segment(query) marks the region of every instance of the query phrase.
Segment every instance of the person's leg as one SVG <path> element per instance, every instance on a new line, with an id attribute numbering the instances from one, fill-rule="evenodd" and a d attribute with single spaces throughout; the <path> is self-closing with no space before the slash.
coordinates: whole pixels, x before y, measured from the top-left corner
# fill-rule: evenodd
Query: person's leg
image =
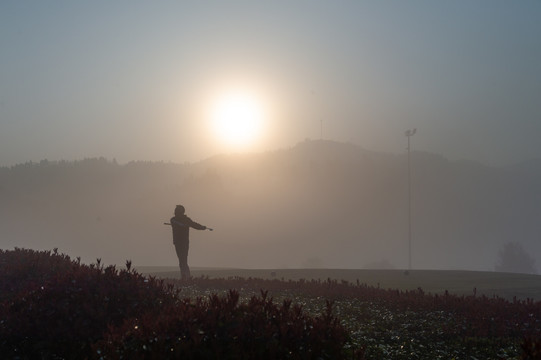
<path id="1" fill-rule="evenodd" d="M 179 262 L 179 266 L 181 274 L 181 279 L 186 280 L 190 279 L 191 275 L 190 274 L 190 270 L 187 262 L 188 252 L 188 244 L 176 243 L 175 242 L 175 247 L 177 255 Z"/>
<path id="2" fill-rule="evenodd" d="M 182 279 L 185 280 L 189 280 L 191 279 L 191 275 L 189 267 L 186 263 L 182 271 Z"/>

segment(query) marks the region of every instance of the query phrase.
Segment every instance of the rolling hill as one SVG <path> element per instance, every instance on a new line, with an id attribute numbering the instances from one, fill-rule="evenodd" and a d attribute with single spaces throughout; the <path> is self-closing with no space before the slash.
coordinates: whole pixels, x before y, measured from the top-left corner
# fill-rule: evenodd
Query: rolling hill
<path id="1" fill-rule="evenodd" d="M 129 258 L 137 265 L 175 265 L 176 261 L 169 228 L 161 224 L 171 218 L 175 203 L 185 204 L 189 216 L 196 221 L 216 228 L 214 232 L 192 232 L 190 263 L 197 266 L 246 268 L 287 268 L 312 267 L 352 269 L 382 267 L 399 269 L 407 267 L 407 156 L 373 152 L 352 144 L 307 140 L 291 148 L 255 154 L 217 156 L 192 164 L 134 162 L 123 165 L 102 158 L 68 162 L 45 161 L 0 169 L 0 235 L 3 249 L 16 246 L 40 249 L 58 248 L 69 254 L 79 254 L 88 262 L 100 257 L 106 262 L 120 264 Z M 468 161 L 451 161 L 440 155 L 414 151 L 412 155 L 412 184 L 413 268 L 493 271 L 503 244 L 517 241 L 534 260 L 541 254 L 541 220 L 541 163 L 535 161 L 504 168 L 492 167 Z"/>

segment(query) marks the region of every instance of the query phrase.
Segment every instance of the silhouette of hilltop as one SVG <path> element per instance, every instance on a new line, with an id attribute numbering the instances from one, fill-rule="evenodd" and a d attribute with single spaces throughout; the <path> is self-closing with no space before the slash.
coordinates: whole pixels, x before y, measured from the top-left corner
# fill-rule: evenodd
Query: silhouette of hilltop
<path id="1" fill-rule="evenodd" d="M 64 252 L 86 256 L 91 262 L 98 256 L 109 262 L 122 264 L 128 257 L 137 265 L 175 265 L 169 230 L 161 224 L 170 217 L 175 204 L 182 203 L 194 220 L 213 227 L 217 231 L 193 234 L 189 262 L 194 265 L 258 268 L 297 267 L 310 263 L 329 268 L 362 268 L 370 264 L 387 264 L 395 268 L 405 268 L 407 264 L 407 156 L 369 151 L 356 145 L 322 140 L 307 140 L 291 148 L 254 154 L 220 155 L 195 163 L 133 162 L 123 165 L 102 158 L 68 162 L 40 161 L 0 169 L 0 235 L 5 249 L 16 246 L 43 249 L 58 247 Z M 451 161 L 440 155 L 423 152 L 412 152 L 412 259 L 414 268 L 445 269 L 494 270 L 498 252 L 506 242 L 519 242 L 530 254 L 540 254 L 541 215 L 541 161 L 534 161 L 507 167 L 493 167 L 470 161 Z"/>

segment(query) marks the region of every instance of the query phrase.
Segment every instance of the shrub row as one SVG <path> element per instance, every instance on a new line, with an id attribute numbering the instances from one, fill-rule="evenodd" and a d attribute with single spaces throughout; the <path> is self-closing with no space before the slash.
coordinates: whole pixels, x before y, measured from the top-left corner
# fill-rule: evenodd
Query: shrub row
<path id="1" fill-rule="evenodd" d="M 223 297 L 212 295 L 205 299 L 180 299 L 178 288 L 151 277 L 147 278 L 131 270 L 129 261 L 126 270 L 117 270 L 114 266 L 104 267 L 99 259 L 96 264 L 85 265 L 55 251 L 36 251 L 24 249 L 10 251 L 0 250 L 0 352 L 5 358 L 30 359 L 78 358 L 83 359 L 186 359 L 269 359 L 280 358 L 303 359 L 338 359 L 346 356 L 343 349 L 347 339 L 347 333 L 332 313 L 331 303 L 327 303 L 327 310 L 320 316 L 307 316 L 300 307 L 285 301 L 279 307 L 263 292 L 246 303 L 239 303 L 239 293 L 233 290 Z"/>
<path id="2" fill-rule="evenodd" d="M 509 301 L 499 297 L 453 295 L 448 293 L 438 295 L 426 293 L 421 289 L 405 291 L 378 288 L 357 282 L 353 283 L 328 279 L 324 280 L 289 280 L 246 278 L 233 277 L 226 279 L 220 279 L 203 277 L 194 279 L 193 284 L 201 289 L 211 288 L 216 289 L 265 289 L 271 292 L 280 292 L 299 293 L 313 297 L 319 297 L 332 300 L 355 299 L 378 304 L 389 310 L 400 312 L 412 311 L 420 314 L 431 312 L 443 312 L 449 315 L 455 321 L 446 325 L 447 333 L 468 337 L 537 338 L 541 338 L 541 302 L 530 299 Z M 178 280 L 167 279 L 168 283 L 177 287 L 181 284 Z"/>

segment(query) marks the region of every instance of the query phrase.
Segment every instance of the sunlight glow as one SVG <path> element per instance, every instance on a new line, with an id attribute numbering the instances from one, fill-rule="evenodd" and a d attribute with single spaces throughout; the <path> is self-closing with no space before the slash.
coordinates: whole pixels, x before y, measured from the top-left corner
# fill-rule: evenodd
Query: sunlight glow
<path id="1" fill-rule="evenodd" d="M 263 127 L 265 120 L 265 112 L 261 102 L 252 94 L 245 92 L 230 92 L 218 98 L 212 107 L 211 120 L 211 125 L 216 137 L 223 143 L 232 148 L 239 149 L 248 147 L 254 144 L 262 134 Z"/>

